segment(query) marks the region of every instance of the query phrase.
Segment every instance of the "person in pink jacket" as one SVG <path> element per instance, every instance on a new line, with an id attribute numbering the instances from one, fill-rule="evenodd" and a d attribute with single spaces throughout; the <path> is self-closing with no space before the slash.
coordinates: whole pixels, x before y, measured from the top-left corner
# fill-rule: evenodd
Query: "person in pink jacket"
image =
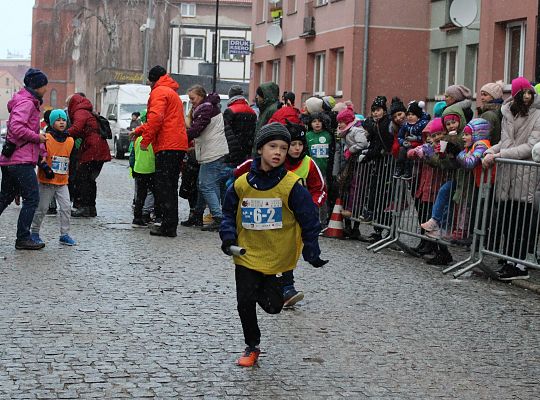
<path id="1" fill-rule="evenodd" d="M 44 248 L 44 243 L 36 243 L 31 238 L 30 227 L 39 202 L 39 191 L 35 168 L 40 160 L 40 144 L 45 143 L 46 138 L 45 134 L 40 133 L 40 106 L 43 101 L 42 99 L 47 90 L 48 79 L 46 75 L 38 69 L 30 68 L 26 73 L 24 79 L 25 87 L 15 94 L 8 104 L 8 110 L 10 114 L 7 125 L 8 131 L 5 144 L 0 155 L 0 165 L 2 176 L 0 194 L 0 216 L 18 194 L 22 197 L 23 201 L 17 224 L 17 238 L 15 244 L 16 249 L 35 250 Z M 44 146 L 41 145 L 41 151 L 44 152 Z"/>

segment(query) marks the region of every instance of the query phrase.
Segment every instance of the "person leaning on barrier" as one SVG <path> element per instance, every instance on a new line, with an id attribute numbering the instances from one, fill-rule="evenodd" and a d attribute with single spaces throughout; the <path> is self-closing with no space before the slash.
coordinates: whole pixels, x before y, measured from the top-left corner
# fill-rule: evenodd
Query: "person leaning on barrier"
<path id="1" fill-rule="evenodd" d="M 505 255 L 523 260 L 527 258 L 527 253 L 535 253 L 538 213 L 533 206 L 533 201 L 538 178 L 536 174 L 531 171 L 530 167 L 520 166 L 509 168 L 502 164 L 497 170 L 495 199 L 497 206 L 498 223 L 495 229 L 490 232 L 490 244 L 495 245 L 502 235 L 511 232 L 520 232 L 506 242 Z M 518 77 L 512 81 L 511 97 L 504 101 L 501 111 L 503 116 L 500 142 L 489 149 L 485 152 L 482 164 L 485 169 L 493 166 L 496 158 L 500 158 L 520 160 L 532 160 L 532 149 L 540 140 L 540 97 L 536 95 L 534 89 L 528 80 L 523 77 Z M 515 279 L 527 279 L 529 275 L 526 266 L 519 263 L 506 262 L 498 272 L 499 280 L 508 281 Z M 528 226 L 528 231 L 522 233 L 523 226 Z"/>

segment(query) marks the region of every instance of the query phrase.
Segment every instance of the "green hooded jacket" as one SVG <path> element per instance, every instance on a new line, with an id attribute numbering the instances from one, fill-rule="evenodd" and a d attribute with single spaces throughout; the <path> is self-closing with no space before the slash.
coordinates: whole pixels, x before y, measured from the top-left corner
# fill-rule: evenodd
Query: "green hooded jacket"
<path id="1" fill-rule="evenodd" d="M 262 126 L 266 125 L 274 113 L 277 111 L 279 103 L 279 88 L 277 84 L 273 82 L 267 82 L 260 85 L 260 88 L 263 94 L 264 98 L 262 102 L 257 104 L 260 112 L 259 117 L 256 124 L 255 133 L 255 143 L 259 132 Z M 253 150 L 255 154 L 257 152 L 255 148 Z"/>

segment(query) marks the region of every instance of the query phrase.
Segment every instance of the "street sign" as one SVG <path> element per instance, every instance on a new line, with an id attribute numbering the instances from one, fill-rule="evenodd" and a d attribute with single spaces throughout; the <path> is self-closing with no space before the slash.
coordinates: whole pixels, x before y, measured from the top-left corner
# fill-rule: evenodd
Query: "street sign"
<path id="1" fill-rule="evenodd" d="M 233 54 L 240 55 L 249 55 L 250 53 L 250 41 L 246 40 L 229 40 L 229 52 L 232 56 Z"/>

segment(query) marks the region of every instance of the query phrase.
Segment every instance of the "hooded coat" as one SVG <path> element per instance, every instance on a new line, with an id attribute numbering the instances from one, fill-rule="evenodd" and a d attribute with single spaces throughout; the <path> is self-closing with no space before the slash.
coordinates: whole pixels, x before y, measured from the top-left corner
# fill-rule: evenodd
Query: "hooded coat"
<path id="1" fill-rule="evenodd" d="M 463 130 L 467 122 L 462 108 L 459 105 L 455 104 L 446 108 L 443 112 L 442 117 L 444 126 L 444 117 L 450 114 L 454 114 L 459 116 L 460 120 L 459 126 L 457 130 L 457 135 L 452 135 L 446 134 L 442 139 L 448 142 L 448 144 L 446 152 L 453 155 L 454 157 L 458 155 L 464 148 L 463 135 Z"/>
<path id="2" fill-rule="evenodd" d="M 188 142 L 185 123 L 183 106 L 177 92 L 179 85 L 168 75 L 164 75 L 159 78 L 152 88 L 147 105 L 146 123 L 135 129 L 136 134 L 142 134 L 143 138 L 141 145 L 146 147 L 151 144 L 156 154 L 164 150 L 177 150 L 186 151 L 188 148 Z"/>
<path id="3" fill-rule="evenodd" d="M 273 115 L 277 110 L 279 105 L 279 89 L 278 85 L 273 82 L 268 82 L 260 85 L 260 88 L 262 92 L 264 97 L 262 101 L 258 105 L 260 111 L 256 126 L 255 133 L 255 138 L 256 138 L 262 126 L 266 125 Z M 256 153 L 256 149 L 253 149 L 253 152 Z"/>
<path id="4" fill-rule="evenodd" d="M 501 125 L 501 141 L 486 151 L 485 154 L 500 154 L 502 158 L 521 160 L 532 160 L 532 149 L 536 143 L 540 142 L 540 98 L 537 94 L 529 110 L 528 115 L 524 117 L 519 116 L 514 117 L 510 109 L 513 100 L 512 96 L 504 101 L 501 110 L 503 117 Z M 497 168 L 497 198 L 502 201 L 515 200 L 532 203 L 534 199 L 534 194 L 538 185 L 540 177 L 535 169 L 524 166 L 515 166 L 515 168 Z"/>
<path id="5" fill-rule="evenodd" d="M 255 112 L 249 105 L 244 96 L 235 96 L 228 100 L 227 107 L 223 113 L 223 117 L 225 122 L 225 130 L 229 145 L 229 153 L 231 161 L 236 160 L 244 161 L 250 157 L 253 145 L 255 128 L 257 120 L 257 116 Z"/>
<path id="6" fill-rule="evenodd" d="M 501 102 L 493 102 L 486 104 L 482 107 L 478 107 L 478 117 L 487 120 L 490 124 L 491 128 L 490 135 L 492 145 L 496 144 L 500 141 L 501 133 L 501 127 L 502 115 L 501 111 L 502 103 L 502 99 Z"/>
<path id="7" fill-rule="evenodd" d="M 72 124 L 67 130 L 68 134 L 75 139 L 82 138 L 82 143 L 77 153 L 79 163 L 83 164 L 92 161 L 101 161 L 106 162 L 111 160 L 110 150 L 106 139 L 102 138 L 100 134 L 98 121 L 93 112 L 93 106 L 89 99 L 78 94 L 74 94 L 70 99 L 68 105 L 68 115 Z"/>
<path id="8" fill-rule="evenodd" d="M 23 164 L 37 164 L 40 152 L 39 126 L 40 120 L 40 100 L 24 87 L 9 100 L 7 107 L 10 115 L 7 125 L 9 141 L 15 144 L 16 148 L 11 157 L 7 158 L 0 154 L 0 166 Z M 44 146 L 40 147 L 43 151 Z"/>

